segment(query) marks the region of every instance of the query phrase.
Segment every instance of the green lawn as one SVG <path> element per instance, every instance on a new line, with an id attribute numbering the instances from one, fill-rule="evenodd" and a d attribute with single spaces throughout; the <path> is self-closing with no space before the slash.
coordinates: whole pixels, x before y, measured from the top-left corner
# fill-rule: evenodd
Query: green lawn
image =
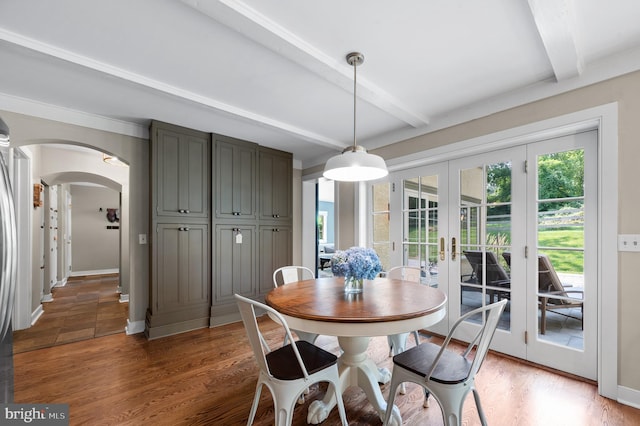
<path id="1" fill-rule="evenodd" d="M 582 226 L 569 227 L 541 230 L 538 235 L 538 245 L 542 247 L 565 248 L 584 248 L 584 234 Z M 553 250 L 541 250 L 541 252 L 548 255 L 557 272 L 576 273 L 583 273 L 584 266 L 583 255 L 583 251 Z M 510 236 L 508 232 L 501 231 L 498 240 L 507 245 L 510 243 Z M 410 241 L 418 242 L 418 231 L 414 230 L 410 232 Z M 411 245 L 409 248 L 409 255 L 413 257 L 417 256 L 417 246 Z M 488 241 L 496 241 L 495 235 L 488 229 L 489 232 Z M 461 240 L 466 242 L 466 235 L 461 235 Z M 473 235 L 470 241 L 475 242 L 475 236 Z M 435 243 L 434 235 L 431 235 L 433 241 L 428 242 Z M 475 229 L 472 227 L 472 234 L 475 234 Z M 421 238 L 425 238 L 424 233 Z M 435 259 L 430 259 L 430 261 L 435 261 Z"/>

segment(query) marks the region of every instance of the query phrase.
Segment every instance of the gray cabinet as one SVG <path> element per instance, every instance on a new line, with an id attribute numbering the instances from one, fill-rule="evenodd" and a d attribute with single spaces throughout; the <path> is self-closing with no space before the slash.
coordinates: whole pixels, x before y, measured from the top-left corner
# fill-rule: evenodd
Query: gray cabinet
<path id="1" fill-rule="evenodd" d="M 252 225 L 222 224 L 216 226 L 215 233 L 214 282 L 214 304 L 225 304 L 232 303 L 235 308 L 234 292 L 249 297 L 255 296 L 256 268 L 256 227 Z"/>
<path id="2" fill-rule="evenodd" d="M 155 209 L 155 214 L 159 216 L 180 217 L 207 218 L 209 214 L 209 184 L 210 180 L 209 173 L 209 135 L 202 133 L 162 123 L 154 122 L 151 127 L 152 147 L 152 179 L 155 183 L 152 189 L 152 205 Z"/>
<path id="3" fill-rule="evenodd" d="M 206 315 L 210 299 L 209 274 L 208 270 L 209 252 L 209 227 L 205 224 L 158 224 L 156 229 L 155 260 L 153 270 L 154 291 L 152 291 L 152 301 L 157 314 L 168 313 L 188 308 L 204 307 Z"/>
<path id="4" fill-rule="evenodd" d="M 264 225 L 259 227 L 259 268 L 258 293 L 263 296 L 273 288 L 273 272 L 278 268 L 284 266 L 291 265 L 292 251 L 292 234 L 290 226 L 274 225 Z"/>
<path id="5" fill-rule="evenodd" d="M 292 154 L 261 147 L 258 152 L 259 162 L 259 194 L 260 220 L 283 219 L 291 219 L 292 213 Z"/>
<path id="6" fill-rule="evenodd" d="M 215 178 L 216 182 L 215 205 L 216 217 L 222 219 L 255 219 L 257 208 L 257 163 L 256 158 L 257 144 L 219 135 L 214 135 L 216 149 L 215 160 Z"/>
<path id="7" fill-rule="evenodd" d="M 208 326 L 211 312 L 211 202 L 211 162 L 210 135 L 170 124 L 153 121 L 150 130 L 151 153 L 150 172 L 151 196 L 150 273 L 149 307 L 146 316 L 145 333 L 150 339 Z"/>

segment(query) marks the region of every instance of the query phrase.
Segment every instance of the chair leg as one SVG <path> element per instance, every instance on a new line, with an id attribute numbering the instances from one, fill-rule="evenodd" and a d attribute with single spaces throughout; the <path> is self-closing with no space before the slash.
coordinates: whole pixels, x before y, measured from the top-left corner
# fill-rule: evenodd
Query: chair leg
<path id="1" fill-rule="evenodd" d="M 255 395 L 254 393 L 254 398 L 247 423 L 247 426 L 248 426 L 252 425 L 257 409 L 259 402 L 260 397 L 262 388 L 262 384 L 259 380 L 256 387 Z"/>
<path id="2" fill-rule="evenodd" d="M 481 405 L 479 394 L 475 388 L 472 389 L 474 390 L 472 390 L 477 409 L 480 419 L 481 423 L 483 426 L 487 426 L 487 423 L 485 415 Z"/>
<path id="3" fill-rule="evenodd" d="M 387 401 L 387 407 L 385 412 L 385 416 L 383 422 L 383 426 L 388 426 L 389 422 L 391 419 L 395 398 L 397 392 L 397 388 L 401 384 L 394 380 L 392 373 L 392 380 L 389 387 L 389 395 Z"/>

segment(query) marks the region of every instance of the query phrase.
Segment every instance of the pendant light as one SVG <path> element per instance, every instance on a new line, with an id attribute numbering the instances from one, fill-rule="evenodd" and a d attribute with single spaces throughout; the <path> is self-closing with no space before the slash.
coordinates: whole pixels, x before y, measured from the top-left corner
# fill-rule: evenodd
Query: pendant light
<path id="1" fill-rule="evenodd" d="M 344 149 L 342 153 L 329 159 L 326 163 L 323 175 L 325 178 L 338 181 L 347 181 L 351 182 L 372 180 L 382 178 L 388 174 L 387 168 L 383 158 L 373 154 L 369 154 L 364 147 L 357 145 L 356 138 L 356 67 L 360 65 L 364 62 L 364 57 L 363 53 L 353 52 L 347 55 L 346 59 L 349 64 L 353 66 L 354 74 L 354 116 L 353 145 Z"/>

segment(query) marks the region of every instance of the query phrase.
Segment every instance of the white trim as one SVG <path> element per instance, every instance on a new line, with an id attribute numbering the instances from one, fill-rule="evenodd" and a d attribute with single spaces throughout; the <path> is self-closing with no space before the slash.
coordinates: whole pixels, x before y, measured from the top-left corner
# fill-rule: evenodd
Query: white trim
<path id="1" fill-rule="evenodd" d="M 41 299 L 41 303 L 48 303 L 53 301 L 54 299 L 52 294 L 50 293 L 46 294 L 44 294 Z"/>
<path id="2" fill-rule="evenodd" d="M 618 386 L 618 397 L 617 401 L 622 404 L 628 405 L 638 409 L 640 409 L 640 391 L 626 387 L 622 386 Z"/>
<path id="3" fill-rule="evenodd" d="M 70 273 L 70 277 L 84 276 L 101 275 L 119 273 L 119 269 L 118 268 L 114 268 L 112 269 L 95 270 L 79 271 L 74 271 Z"/>
<path id="4" fill-rule="evenodd" d="M 129 294 L 120 294 L 119 303 L 128 303 L 129 301 Z"/>
<path id="5" fill-rule="evenodd" d="M 125 328 L 126 335 L 129 335 L 136 334 L 144 332 L 145 328 L 145 321 L 137 321 L 131 322 L 128 318 L 127 320 L 127 325 Z"/>
<path id="6" fill-rule="evenodd" d="M 44 312 L 42 305 L 41 304 L 32 312 L 31 317 L 31 326 L 35 325 L 35 324 L 42 315 Z"/>
<path id="7" fill-rule="evenodd" d="M 598 263 L 599 300 L 598 315 L 598 359 L 600 364 L 598 370 L 598 386 L 600 394 L 613 399 L 617 399 L 618 381 L 619 343 L 618 339 L 619 327 L 618 318 L 619 306 L 618 301 L 619 283 L 618 278 L 619 260 L 617 248 L 618 220 L 619 205 L 618 196 L 618 103 L 614 103 L 602 106 L 599 125 L 598 150 L 598 172 L 599 196 L 598 209 L 599 231 L 598 240 L 599 244 Z"/>

